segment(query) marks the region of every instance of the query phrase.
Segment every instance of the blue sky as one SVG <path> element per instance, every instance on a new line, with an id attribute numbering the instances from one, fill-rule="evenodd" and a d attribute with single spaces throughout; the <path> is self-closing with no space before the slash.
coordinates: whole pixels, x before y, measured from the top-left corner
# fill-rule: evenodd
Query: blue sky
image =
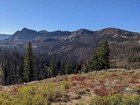
<path id="1" fill-rule="evenodd" d="M 11 34 L 18 30 L 20 30 L 24 27 L 37 30 L 44 30 L 44 29 L 49 31 L 60 30 L 70 30 L 68 31 L 76 30 L 80 28 L 85 28 L 93 30 L 98 30 L 104 28 L 110 27 L 114 27 L 128 30 L 133 31 L 140 32 L 140 0 L 0 0 L 0 33 L 9 33 Z"/>

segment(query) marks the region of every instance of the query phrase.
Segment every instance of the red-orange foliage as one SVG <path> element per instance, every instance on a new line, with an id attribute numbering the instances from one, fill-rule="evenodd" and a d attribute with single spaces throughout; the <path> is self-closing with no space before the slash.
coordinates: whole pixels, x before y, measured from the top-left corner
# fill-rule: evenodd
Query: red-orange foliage
<path id="1" fill-rule="evenodd" d="M 83 77 L 77 76 L 73 76 L 71 79 L 71 81 L 83 81 L 87 78 Z"/>
<path id="2" fill-rule="evenodd" d="M 100 85 L 104 86 L 105 85 L 105 81 L 103 80 L 99 80 Z"/>
<path id="3" fill-rule="evenodd" d="M 123 91 L 124 87 L 121 85 L 117 85 L 119 86 L 115 86 L 113 89 L 113 93 L 115 93 L 115 94 L 120 92 Z"/>
<path id="4" fill-rule="evenodd" d="M 72 83 L 73 86 L 77 86 L 79 84 L 75 82 Z"/>
<path id="5" fill-rule="evenodd" d="M 107 91 L 106 87 L 102 87 L 104 86 L 100 87 L 96 89 L 94 89 L 94 93 L 99 96 L 103 97 L 104 96 L 108 96 L 109 94 L 108 89 Z"/>
<path id="6" fill-rule="evenodd" d="M 113 72 L 112 77 L 118 76 L 116 73 L 114 73 Z"/>
<path id="7" fill-rule="evenodd" d="M 138 79 L 139 76 L 135 75 L 130 76 L 134 79 Z"/>
<path id="8" fill-rule="evenodd" d="M 64 77 L 64 81 L 69 81 L 67 77 Z"/>
<path id="9" fill-rule="evenodd" d="M 128 83 L 138 83 L 140 82 L 136 79 L 132 78 L 129 80 L 128 79 Z"/>

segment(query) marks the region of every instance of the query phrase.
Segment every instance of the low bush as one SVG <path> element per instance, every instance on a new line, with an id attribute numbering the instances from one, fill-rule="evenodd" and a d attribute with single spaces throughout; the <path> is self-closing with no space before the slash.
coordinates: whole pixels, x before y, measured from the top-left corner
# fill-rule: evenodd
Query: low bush
<path id="1" fill-rule="evenodd" d="M 15 90 L 16 94 L 13 94 L 13 90 L 12 92 L 1 92 L 0 95 L 0 105 L 49 105 L 53 102 L 58 101 L 57 99 L 59 98 L 59 101 L 65 100 L 64 98 L 66 97 L 67 99 L 66 94 L 66 89 L 70 89 L 68 88 L 72 85 L 70 84 L 72 83 L 64 81 L 66 82 L 54 83 L 49 83 L 35 84 L 31 84 L 26 86 L 20 87 L 16 92 Z"/>
<path id="2" fill-rule="evenodd" d="M 106 97 L 101 97 L 97 96 L 91 99 L 88 104 L 91 105 L 139 105 L 140 103 L 140 97 L 137 95 L 126 96 L 118 94 L 114 95 Z"/>

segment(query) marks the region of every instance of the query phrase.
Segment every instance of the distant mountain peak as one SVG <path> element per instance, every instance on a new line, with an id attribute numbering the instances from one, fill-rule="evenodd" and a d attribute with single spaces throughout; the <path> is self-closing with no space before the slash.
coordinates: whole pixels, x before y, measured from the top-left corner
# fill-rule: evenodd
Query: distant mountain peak
<path id="1" fill-rule="evenodd" d="M 11 40 L 16 41 L 20 41 L 18 40 L 22 41 L 20 40 L 25 41 L 32 40 L 40 34 L 37 32 L 37 31 L 26 28 L 24 28 L 20 31 L 18 31 L 14 33 L 11 37 L 10 39 L 9 37 L 10 42 Z"/>
<path id="2" fill-rule="evenodd" d="M 132 32 L 125 30 L 116 28 L 108 27 L 110 28 L 106 28 L 95 32 L 98 34 L 98 35 L 107 37 L 110 38 L 108 37 L 116 39 L 119 38 L 120 40 L 120 38 L 124 39 L 137 38 L 137 36 L 138 34 L 134 32 Z"/>
<path id="3" fill-rule="evenodd" d="M 30 29 L 29 29 L 25 27 L 20 31 L 22 32 L 33 31 L 37 32 L 37 31 Z"/>
<path id="4" fill-rule="evenodd" d="M 45 30 L 41 30 L 37 32 L 42 33 L 44 34 L 49 32 Z"/>
<path id="5" fill-rule="evenodd" d="M 92 31 L 87 29 L 81 28 L 83 29 L 79 29 L 75 31 L 72 33 L 73 35 L 86 34 L 91 34 L 95 32 Z"/>
<path id="6" fill-rule="evenodd" d="M 78 29 L 77 31 L 82 31 L 80 32 L 87 31 L 92 31 L 84 28 L 80 28 L 82 29 Z"/>
<path id="7" fill-rule="evenodd" d="M 98 31 L 96 31 L 97 33 L 106 35 L 107 34 L 112 34 L 113 35 L 117 33 L 128 32 L 128 31 L 116 28 L 109 27 Z"/>
<path id="8" fill-rule="evenodd" d="M 43 43 L 54 42 L 59 42 L 56 40 L 58 40 L 63 43 L 63 40 L 65 43 L 65 40 L 70 42 L 73 41 L 82 40 L 84 42 L 88 42 L 87 39 L 92 40 L 91 39 L 97 37 L 97 39 L 104 38 L 109 38 L 114 40 L 115 39 L 123 39 L 123 40 L 125 39 L 136 38 L 134 39 L 139 38 L 138 33 L 136 33 L 120 29 L 110 27 L 100 30 L 96 31 L 92 31 L 84 28 L 79 29 L 75 31 L 64 31 L 60 30 L 49 32 L 45 30 L 37 31 L 24 27 L 22 30 L 18 31 L 12 35 L 12 36 L 7 39 L 7 43 L 9 40 L 9 43 L 13 42 L 14 43 L 20 42 L 20 41 L 24 42 L 29 41 L 36 41 L 36 43 L 39 42 L 37 43 L 42 43 L 41 41 L 46 40 Z M 90 39 L 88 38 L 90 37 Z"/>
<path id="9" fill-rule="evenodd" d="M 30 30 L 30 29 L 24 27 L 21 31 L 25 31 Z"/>
<path id="10" fill-rule="evenodd" d="M 29 29 L 25 27 L 21 30 L 29 30 Z"/>
<path id="11" fill-rule="evenodd" d="M 121 32 L 119 31 L 124 32 L 131 32 L 129 31 L 117 28 L 109 27 L 108 28 L 104 28 L 104 29 L 98 31 L 103 31 L 108 32 L 106 31 L 111 32 Z"/>
<path id="12" fill-rule="evenodd" d="M 94 34 L 94 31 L 92 31 L 87 29 L 81 28 L 83 29 L 79 29 L 75 31 L 73 31 L 71 35 L 66 38 L 65 39 L 65 40 L 69 40 L 72 41 L 76 39 L 81 36 L 85 35 L 89 35 Z"/>
<path id="13" fill-rule="evenodd" d="M 107 28 L 103 28 L 106 29 L 117 30 L 121 30 L 119 28 L 109 27 Z"/>

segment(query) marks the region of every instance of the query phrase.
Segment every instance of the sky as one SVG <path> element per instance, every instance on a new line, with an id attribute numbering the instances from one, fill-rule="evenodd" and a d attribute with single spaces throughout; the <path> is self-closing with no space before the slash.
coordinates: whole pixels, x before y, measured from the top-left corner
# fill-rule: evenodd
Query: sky
<path id="1" fill-rule="evenodd" d="M 140 0 L 0 0 L 0 33 L 11 34 L 13 34 L 15 31 L 20 30 L 25 27 L 31 29 L 38 30 L 36 31 L 43 30 L 51 31 L 58 30 L 64 30 L 73 31 L 82 28 L 84 28 L 92 30 L 98 30 L 109 27 L 113 27 L 127 30 L 136 32 L 140 32 Z"/>

